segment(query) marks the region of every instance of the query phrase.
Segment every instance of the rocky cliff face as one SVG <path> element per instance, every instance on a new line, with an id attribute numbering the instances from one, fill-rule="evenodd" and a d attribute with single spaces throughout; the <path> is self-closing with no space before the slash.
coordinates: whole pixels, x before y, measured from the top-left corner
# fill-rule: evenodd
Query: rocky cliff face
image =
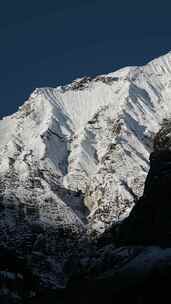
<path id="1" fill-rule="evenodd" d="M 35 275 L 39 277 L 40 285 L 50 288 L 55 288 L 66 285 L 65 266 L 69 258 L 80 253 L 80 245 L 87 237 L 87 230 L 98 234 L 104 232 L 111 224 L 120 220 L 128 214 L 135 200 L 141 195 L 145 178 L 149 167 L 148 159 L 152 146 L 152 141 L 154 134 L 158 129 L 163 118 L 169 117 L 171 109 L 171 52 L 141 67 L 128 67 L 107 75 L 98 76 L 94 78 L 86 77 L 76 80 L 69 85 L 53 88 L 41 88 L 34 91 L 18 112 L 0 121 L 0 226 L 1 230 L 0 241 L 2 248 L 6 248 L 18 256 L 25 257 Z"/>

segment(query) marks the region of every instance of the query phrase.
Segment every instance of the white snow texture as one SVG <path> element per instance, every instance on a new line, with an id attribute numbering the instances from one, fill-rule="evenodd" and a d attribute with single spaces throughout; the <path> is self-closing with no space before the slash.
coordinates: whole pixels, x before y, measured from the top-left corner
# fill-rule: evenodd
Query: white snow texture
<path id="1" fill-rule="evenodd" d="M 82 226 L 88 219 L 89 227 L 101 233 L 110 224 L 123 218 L 129 211 L 133 204 L 134 200 L 142 194 L 144 180 L 148 171 L 149 165 L 148 158 L 152 148 L 152 140 L 155 132 L 159 130 L 162 119 L 170 117 L 171 107 L 171 52 L 141 67 L 127 67 L 112 73 L 95 77 L 96 78 L 85 77 L 74 81 L 69 85 L 52 88 L 48 87 L 36 89 L 25 103 L 20 107 L 18 112 L 0 120 L 0 176 L 3 181 L 3 195 L 9 204 L 11 196 L 21 203 L 33 199 L 38 208 L 51 198 L 54 206 L 49 205 L 51 216 L 47 217 L 46 208 L 40 208 L 39 219 L 43 222 L 58 223 L 77 223 Z"/>

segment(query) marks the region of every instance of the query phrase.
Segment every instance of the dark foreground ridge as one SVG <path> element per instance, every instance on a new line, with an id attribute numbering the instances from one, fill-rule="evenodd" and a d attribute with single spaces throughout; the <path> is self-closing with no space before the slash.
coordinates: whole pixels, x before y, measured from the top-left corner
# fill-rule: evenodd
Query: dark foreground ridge
<path id="1" fill-rule="evenodd" d="M 171 277 L 171 182 L 171 151 L 167 149 L 162 150 L 157 150 L 150 155 L 150 169 L 145 184 L 143 196 L 137 202 L 128 217 L 118 225 L 112 228 L 111 231 L 101 237 L 99 243 L 111 238 L 116 246 L 112 253 L 112 247 L 106 245 L 101 251 L 101 255 L 98 266 L 97 264 L 91 273 L 91 270 L 83 281 L 81 277 L 74 282 L 71 281 L 68 287 L 68 294 L 74 295 L 77 289 L 81 290 L 81 297 L 77 296 L 78 303 L 94 303 L 94 300 L 103 304 L 105 300 L 109 303 L 124 303 L 127 301 L 133 303 L 152 303 L 156 301 L 165 301 L 169 298 Z"/>

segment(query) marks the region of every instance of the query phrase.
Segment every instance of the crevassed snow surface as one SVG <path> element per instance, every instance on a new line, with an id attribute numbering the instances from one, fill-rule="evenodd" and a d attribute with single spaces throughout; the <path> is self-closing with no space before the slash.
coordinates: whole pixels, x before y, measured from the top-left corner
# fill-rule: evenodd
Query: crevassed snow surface
<path id="1" fill-rule="evenodd" d="M 143 183 L 149 167 L 148 159 L 152 146 L 152 141 L 154 134 L 159 128 L 163 118 L 170 116 L 171 108 L 171 51 L 168 54 L 152 61 L 143 67 L 127 67 L 118 71 L 105 75 L 98 76 L 94 78 L 86 77 L 74 81 L 68 85 L 55 88 L 41 88 L 34 91 L 18 112 L 0 121 L 0 175 L 3 182 L 3 193 L 8 197 L 13 194 L 22 201 L 26 199 L 29 195 L 33 195 L 40 212 L 41 221 L 49 221 L 41 206 L 42 201 L 46 201 L 50 196 L 56 203 L 53 213 L 49 202 L 50 220 L 77 223 L 81 224 L 86 221 L 87 215 L 91 227 L 101 232 L 113 221 L 123 218 L 129 211 L 136 197 L 141 195 L 143 188 Z M 30 187 L 30 179 L 34 180 L 34 186 Z"/>

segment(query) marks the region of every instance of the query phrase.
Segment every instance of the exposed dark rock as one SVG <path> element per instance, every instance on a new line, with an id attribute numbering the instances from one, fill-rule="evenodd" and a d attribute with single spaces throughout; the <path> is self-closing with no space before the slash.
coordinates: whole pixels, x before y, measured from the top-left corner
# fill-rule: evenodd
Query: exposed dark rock
<path id="1" fill-rule="evenodd" d="M 144 192 L 143 196 L 138 200 L 136 204 L 133 208 L 128 218 L 125 219 L 118 227 L 117 233 L 117 246 L 122 244 L 127 245 L 157 245 L 167 247 L 171 247 L 171 186 L 171 151 L 167 151 L 153 152 L 150 157 L 150 169 L 145 183 Z"/>

